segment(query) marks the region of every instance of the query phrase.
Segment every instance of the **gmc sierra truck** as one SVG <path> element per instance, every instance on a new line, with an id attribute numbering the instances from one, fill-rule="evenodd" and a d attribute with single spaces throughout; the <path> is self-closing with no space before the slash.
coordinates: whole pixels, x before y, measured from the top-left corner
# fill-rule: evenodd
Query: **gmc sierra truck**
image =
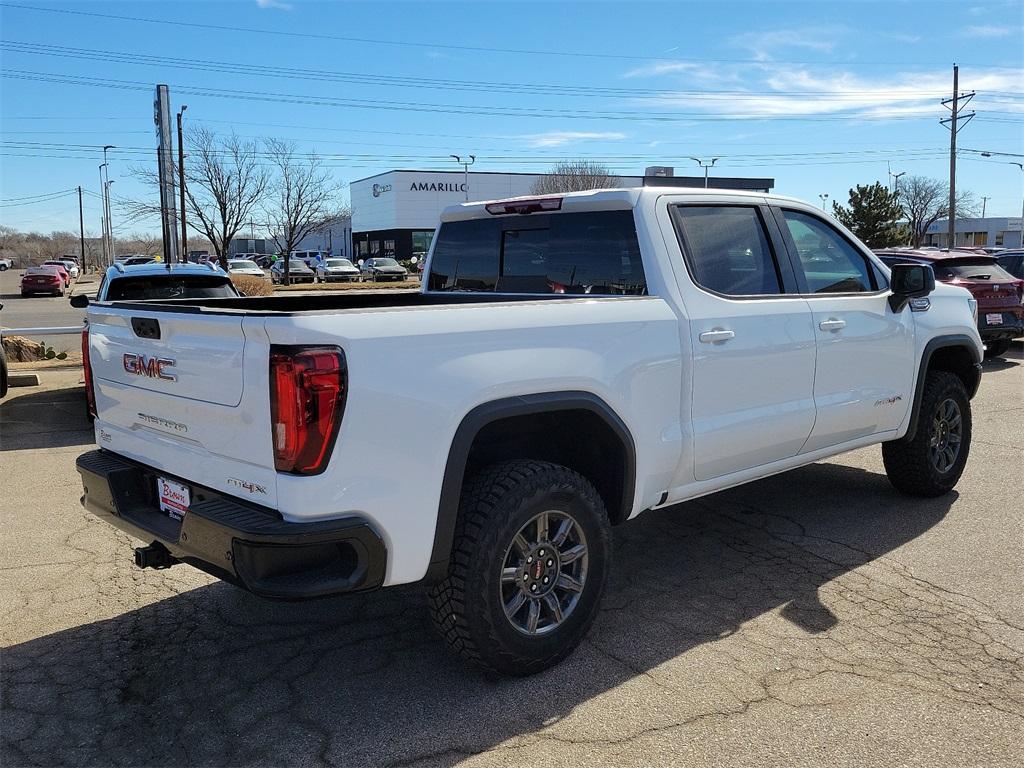
<path id="1" fill-rule="evenodd" d="M 927 264 L 885 265 L 839 223 L 794 198 L 735 192 L 642 187 L 454 205 L 445 211 L 429 255 L 421 292 L 97 302 L 89 307 L 85 340 L 86 377 L 98 448 L 78 458 L 86 508 L 147 545 L 134 551 L 138 566 L 161 568 L 185 562 L 267 598 L 301 599 L 424 581 L 438 630 L 461 656 L 493 673 L 524 676 L 556 664 L 580 642 L 598 611 L 612 559 L 611 528 L 637 515 L 872 444 L 881 444 L 886 473 L 897 490 L 917 496 L 939 496 L 955 486 L 967 461 L 971 435 L 970 400 L 978 388 L 983 349 L 969 292 L 936 282 Z"/>

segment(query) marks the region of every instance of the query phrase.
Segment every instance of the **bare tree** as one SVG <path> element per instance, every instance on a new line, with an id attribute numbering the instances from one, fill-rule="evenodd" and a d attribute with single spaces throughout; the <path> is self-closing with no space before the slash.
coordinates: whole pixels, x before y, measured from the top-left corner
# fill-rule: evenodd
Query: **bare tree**
<path id="1" fill-rule="evenodd" d="M 187 218 L 193 228 L 200 230 L 211 244 L 214 253 L 225 268 L 231 240 L 249 220 L 268 189 L 269 173 L 261 164 L 257 144 L 242 139 L 233 133 L 223 138 L 203 127 L 191 127 L 186 134 L 187 159 L 185 163 Z M 132 222 L 159 220 L 160 208 L 157 194 L 157 201 L 127 201 L 124 208 Z M 156 193 L 159 189 L 158 171 L 151 166 L 132 168 L 132 173 Z M 175 167 L 173 175 L 176 189 L 178 176 Z"/>
<path id="2" fill-rule="evenodd" d="M 564 161 L 557 164 L 549 171 L 549 175 L 539 178 L 531 188 L 532 194 L 545 194 L 617 187 L 620 181 L 606 165 L 583 159 L 578 160 Z"/>
<path id="3" fill-rule="evenodd" d="M 290 254 L 305 237 L 320 230 L 338 215 L 336 196 L 338 190 L 317 154 L 298 154 L 294 143 L 273 139 L 267 139 L 265 152 L 274 168 L 274 176 L 264 209 L 267 228 L 284 260 L 283 284 L 290 284 Z"/>
<path id="4" fill-rule="evenodd" d="M 910 176 L 901 182 L 899 192 L 899 202 L 907 219 L 911 238 L 911 247 L 919 248 L 930 226 L 949 214 L 949 187 L 947 182 L 922 176 Z M 956 196 L 956 211 L 960 218 L 970 217 L 978 209 L 973 193 L 961 190 Z"/>

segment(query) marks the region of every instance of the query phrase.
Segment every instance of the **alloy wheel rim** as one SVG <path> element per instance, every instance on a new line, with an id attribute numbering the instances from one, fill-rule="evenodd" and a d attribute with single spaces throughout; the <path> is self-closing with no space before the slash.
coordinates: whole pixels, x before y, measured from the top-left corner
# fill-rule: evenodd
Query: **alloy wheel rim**
<path id="1" fill-rule="evenodd" d="M 963 436 L 963 422 L 962 415 L 959 405 L 951 398 L 947 398 L 940 403 L 935 412 L 929 446 L 929 454 L 932 465 L 938 472 L 943 473 L 950 471 L 956 462 L 960 452 Z"/>
<path id="2" fill-rule="evenodd" d="M 508 546 L 502 564 L 500 583 L 500 595 L 505 616 L 517 631 L 530 636 L 544 635 L 554 630 L 567 620 L 576 608 L 586 583 L 589 559 L 586 537 L 578 523 L 568 514 L 561 511 L 550 510 L 539 513 L 521 527 Z"/>

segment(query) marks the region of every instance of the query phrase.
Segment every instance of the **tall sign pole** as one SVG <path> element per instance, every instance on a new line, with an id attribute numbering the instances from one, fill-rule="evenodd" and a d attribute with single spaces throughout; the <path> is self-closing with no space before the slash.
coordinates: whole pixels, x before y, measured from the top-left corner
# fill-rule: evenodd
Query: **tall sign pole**
<path id="1" fill-rule="evenodd" d="M 85 253 L 84 230 L 84 222 L 83 207 L 82 190 L 81 186 L 78 186 L 79 211 L 80 217 L 80 252 L 81 268 L 83 275 L 86 267 Z"/>
<path id="2" fill-rule="evenodd" d="M 173 150 L 171 134 L 171 114 L 168 85 L 156 85 L 156 96 L 154 104 L 154 118 L 158 140 L 158 168 L 161 199 L 162 226 L 164 234 L 164 259 L 168 266 L 179 259 L 179 250 L 175 193 Z"/>

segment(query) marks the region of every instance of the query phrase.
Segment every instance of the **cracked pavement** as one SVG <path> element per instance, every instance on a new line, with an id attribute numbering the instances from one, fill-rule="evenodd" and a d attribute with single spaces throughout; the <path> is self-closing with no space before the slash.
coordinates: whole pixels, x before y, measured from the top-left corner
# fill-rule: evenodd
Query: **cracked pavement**
<path id="1" fill-rule="evenodd" d="M 975 438 L 967 470 L 955 494 L 925 501 L 900 497 L 888 485 L 875 447 L 644 516 L 616 529 L 614 570 L 601 614 L 582 647 L 558 668 L 525 680 L 487 680 L 453 659 L 432 630 L 419 586 L 304 603 L 266 602 L 187 567 L 142 572 L 131 565 L 132 540 L 82 511 L 73 459 L 91 443 L 76 372 L 49 372 L 43 389 L 15 390 L 0 405 L 0 520 L 1 757 L 4 765 L 658 766 L 797 765 L 1017 766 L 1024 748 L 1024 480 L 1024 369 L 1018 344 L 1010 359 L 988 363 L 974 408 Z"/>

